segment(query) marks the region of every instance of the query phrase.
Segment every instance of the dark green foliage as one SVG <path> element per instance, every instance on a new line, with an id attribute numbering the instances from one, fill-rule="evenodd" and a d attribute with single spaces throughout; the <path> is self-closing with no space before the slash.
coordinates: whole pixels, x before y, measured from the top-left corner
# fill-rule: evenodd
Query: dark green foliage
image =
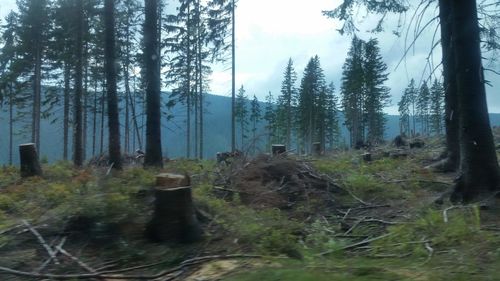
<path id="1" fill-rule="evenodd" d="M 403 0 L 388 0 L 384 1 L 374 0 L 344 0 L 338 7 L 333 10 L 327 11 L 323 11 L 323 14 L 328 17 L 338 19 L 343 22 L 343 27 L 338 31 L 342 34 L 345 33 L 350 34 L 358 31 L 355 24 L 355 16 L 359 8 L 363 6 L 366 7 L 367 11 L 371 13 L 381 14 L 383 15 L 373 30 L 376 32 L 383 31 L 382 24 L 386 14 L 389 13 L 402 13 L 408 10 L 409 8 L 407 1 Z"/>
<path id="2" fill-rule="evenodd" d="M 278 118 L 276 124 L 280 131 L 280 137 L 283 137 L 277 142 L 284 143 L 290 150 L 291 146 L 293 126 L 295 122 L 294 118 L 297 105 L 297 91 L 296 87 L 297 75 L 294 68 L 292 59 L 290 58 L 284 72 L 284 76 L 281 87 L 281 94 L 278 98 L 277 105 L 277 114 Z"/>
<path id="3" fill-rule="evenodd" d="M 366 142 L 377 143 L 382 142 L 384 135 L 385 120 L 383 109 L 388 103 L 389 99 L 389 88 L 384 85 L 388 77 L 387 67 L 382 60 L 377 39 L 371 39 L 366 42 L 354 36 L 348 56 L 343 67 L 343 71 L 341 91 L 342 95 L 342 104 L 344 111 L 346 121 L 345 123 L 350 133 L 351 142 L 351 146 Z"/>
<path id="4" fill-rule="evenodd" d="M 443 131 L 444 127 L 444 90 L 442 84 L 436 79 L 432 85 L 430 92 L 430 111 L 429 109 L 430 115 L 430 131 L 434 134 L 440 135 Z"/>
<path id="5" fill-rule="evenodd" d="M 398 102 L 400 118 L 400 133 L 403 134 L 410 135 L 414 134 L 415 130 L 415 101 L 417 93 L 416 91 L 414 79 L 411 79 L 410 83 L 405 90 L 400 101 Z M 413 128 L 411 125 L 411 120 L 413 120 Z"/>
<path id="6" fill-rule="evenodd" d="M 235 119 L 239 126 L 240 134 L 241 140 L 240 138 L 241 144 L 240 148 L 242 151 L 245 147 L 245 141 L 248 137 L 247 133 L 248 129 L 247 127 L 248 123 L 248 111 L 247 107 L 248 101 L 245 89 L 242 85 L 238 92 L 236 97 L 235 112 Z"/>

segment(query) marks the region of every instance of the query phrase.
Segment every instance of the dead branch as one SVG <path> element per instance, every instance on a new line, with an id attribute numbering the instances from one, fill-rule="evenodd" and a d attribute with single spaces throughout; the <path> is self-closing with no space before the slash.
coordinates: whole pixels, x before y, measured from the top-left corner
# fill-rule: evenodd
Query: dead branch
<path id="1" fill-rule="evenodd" d="M 57 250 L 62 254 L 66 256 L 75 262 L 81 267 L 87 271 L 91 273 L 96 273 L 97 271 L 89 266 L 85 263 L 76 257 L 72 255 L 60 246 L 58 246 L 60 245 L 56 246 L 56 250 Z"/>
<path id="2" fill-rule="evenodd" d="M 53 250 L 52 249 L 46 242 L 39 232 L 34 228 L 31 225 L 28 221 L 24 220 L 21 221 L 38 240 L 43 247 L 44 247 L 48 254 L 53 260 L 55 264 L 60 264 Z"/>
<path id="3" fill-rule="evenodd" d="M 20 225 L 16 225 L 0 231 L 0 235 L 2 235 L 8 233 L 17 229 L 23 226 L 22 224 L 18 224 Z"/>
<path id="4" fill-rule="evenodd" d="M 334 252 L 343 250 L 347 250 L 359 247 L 372 242 L 382 239 L 391 235 L 393 235 L 390 233 L 386 233 L 386 234 L 376 237 L 362 240 L 362 241 L 346 246 L 343 247 L 339 249 L 331 250 L 326 251 L 318 254 L 318 256 L 322 256 L 330 254 Z"/>
<path id="5" fill-rule="evenodd" d="M 458 206 L 454 205 L 452 206 L 451 206 L 443 210 L 443 217 L 444 223 L 448 223 L 449 219 L 448 218 L 448 211 L 458 208 L 461 208 L 461 206 Z"/>
<path id="6" fill-rule="evenodd" d="M 362 217 L 362 218 L 356 221 L 344 234 L 344 235 L 348 235 L 351 232 L 362 222 L 366 219 L 366 217 Z"/>
<path id="7" fill-rule="evenodd" d="M 117 270 L 91 273 L 77 274 L 43 274 L 35 272 L 30 272 L 22 271 L 0 266 L 0 274 L 7 274 L 26 277 L 37 278 L 44 278 L 60 280 L 75 279 L 90 279 L 94 278 L 115 279 L 133 279 L 150 280 L 160 278 L 184 269 L 186 267 L 206 262 L 212 260 L 214 260 L 244 258 L 261 258 L 264 256 L 258 255 L 250 255 L 237 254 L 233 255 L 217 255 L 200 257 L 186 260 L 182 262 L 179 266 L 151 275 L 119 275 L 115 274 L 139 269 L 136 267 L 128 268 Z M 149 268 L 158 264 L 153 265 L 148 265 Z M 164 261 L 165 264 L 168 261 Z"/>
<path id="8" fill-rule="evenodd" d="M 36 271 L 37 272 L 42 272 L 50 263 L 53 259 L 53 257 L 49 257 Z M 63 238 L 56 247 L 56 250 L 54 252 L 54 256 L 58 256 L 56 255 L 60 252 L 58 248 L 63 246 L 64 245 L 66 241 L 66 237 L 63 237 Z"/>

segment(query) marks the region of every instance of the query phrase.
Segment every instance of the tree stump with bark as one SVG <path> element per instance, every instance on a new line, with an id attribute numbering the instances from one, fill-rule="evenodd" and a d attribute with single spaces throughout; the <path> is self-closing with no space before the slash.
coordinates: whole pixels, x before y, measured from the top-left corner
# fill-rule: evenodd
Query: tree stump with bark
<path id="1" fill-rule="evenodd" d="M 320 142 L 315 142 L 312 144 L 313 154 L 315 156 L 321 156 L 322 153 L 321 144 Z"/>
<path id="2" fill-rule="evenodd" d="M 372 160 L 372 154 L 368 152 L 362 154 L 362 158 L 364 162 L 371 162 Z"/>
<path id="3" fill-rule="evenodd" d="M 272 147 L 272 155 L 281 155 L 285 153 L 286 153 L 286 145 L 278 144 L 273 144 Z"/>
<path id="4" fill-rule="evenodd" d="M 39 162 L 38 155 L 36 148 L 34 143 L 28 143 L 19 145 L 20 159 L 20 169 L 21 177 L 42 176 L 42 170 Z"/>
<path id="5" fill-rule="evenodd" d="M 154 212 L 153 217 L 146 227 L 146 234 L 149 239 L 156 242 L 163 242 L 168 241 L 173 242 L 190 243 L 198 241 L 202 238 L 203 232 L 198 222 L 193 203 L 189 176 L 165 173 L 156 176 Z"/>

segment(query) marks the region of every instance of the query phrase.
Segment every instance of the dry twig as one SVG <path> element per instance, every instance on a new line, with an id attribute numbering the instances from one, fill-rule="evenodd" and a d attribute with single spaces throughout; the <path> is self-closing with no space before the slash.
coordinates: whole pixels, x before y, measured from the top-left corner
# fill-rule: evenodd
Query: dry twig
<path id="1" fill-rule="evenodd" d="M 60 264 L 54 252 L 51 247 L 47 244 L 45 240 L 37 230 L 31 226 L 31 225 L 28 221 L 24 220 L 22 220 L 22 222 L 38 240 L 40 243 L 46 250 L 50 258 L 51 257 L 53 259 L 55 264 Z"/>

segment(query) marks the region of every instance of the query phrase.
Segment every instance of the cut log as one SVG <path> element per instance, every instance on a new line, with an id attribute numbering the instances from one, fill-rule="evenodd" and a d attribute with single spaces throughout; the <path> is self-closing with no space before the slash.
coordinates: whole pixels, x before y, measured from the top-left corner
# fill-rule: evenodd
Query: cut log
<path id="1" fill-rule="evenodd" d="M 42 176 L 42 170 L 40 165 L 36 148 L 34 143 L 27 143 L 19 145 L 20 159 L 20 169 L 21 177 Z"/>
<path id="2" fill-rule="evenodd" d="M 280 144 L 273 144 L 272 147 L 272 155 L 281 155 L 285 153 L 286 153 L 286 145 Z"/>
<path id="3" fill-rule="evenodd" d="M 156 242 L 172 242 L 191 243 L 201 240 L 203 232 L 198 222 L 192 199 L 192 195 L 189 176 L 170 174 L 158 174 L 156 178 L 154 214 L 146 229 L 146 234 L 149 239 Z"/>
<path id="4" fill-rule="evenodd" d="M 372 161 L 372 157 L 371 153 L 367 153 L 369 152 L 362 154 L 362 158 L 364 162 L 370 162 Z"/>
<path id="5" fill-rule="evenodd" d="M 321 147 L 321 143 L 319 142 L 314 142 L 312 145 L 313 151 L 313 155 L 316 156 L 321 156 L 322 152 L 321 149 L 322 151 Z"/>

